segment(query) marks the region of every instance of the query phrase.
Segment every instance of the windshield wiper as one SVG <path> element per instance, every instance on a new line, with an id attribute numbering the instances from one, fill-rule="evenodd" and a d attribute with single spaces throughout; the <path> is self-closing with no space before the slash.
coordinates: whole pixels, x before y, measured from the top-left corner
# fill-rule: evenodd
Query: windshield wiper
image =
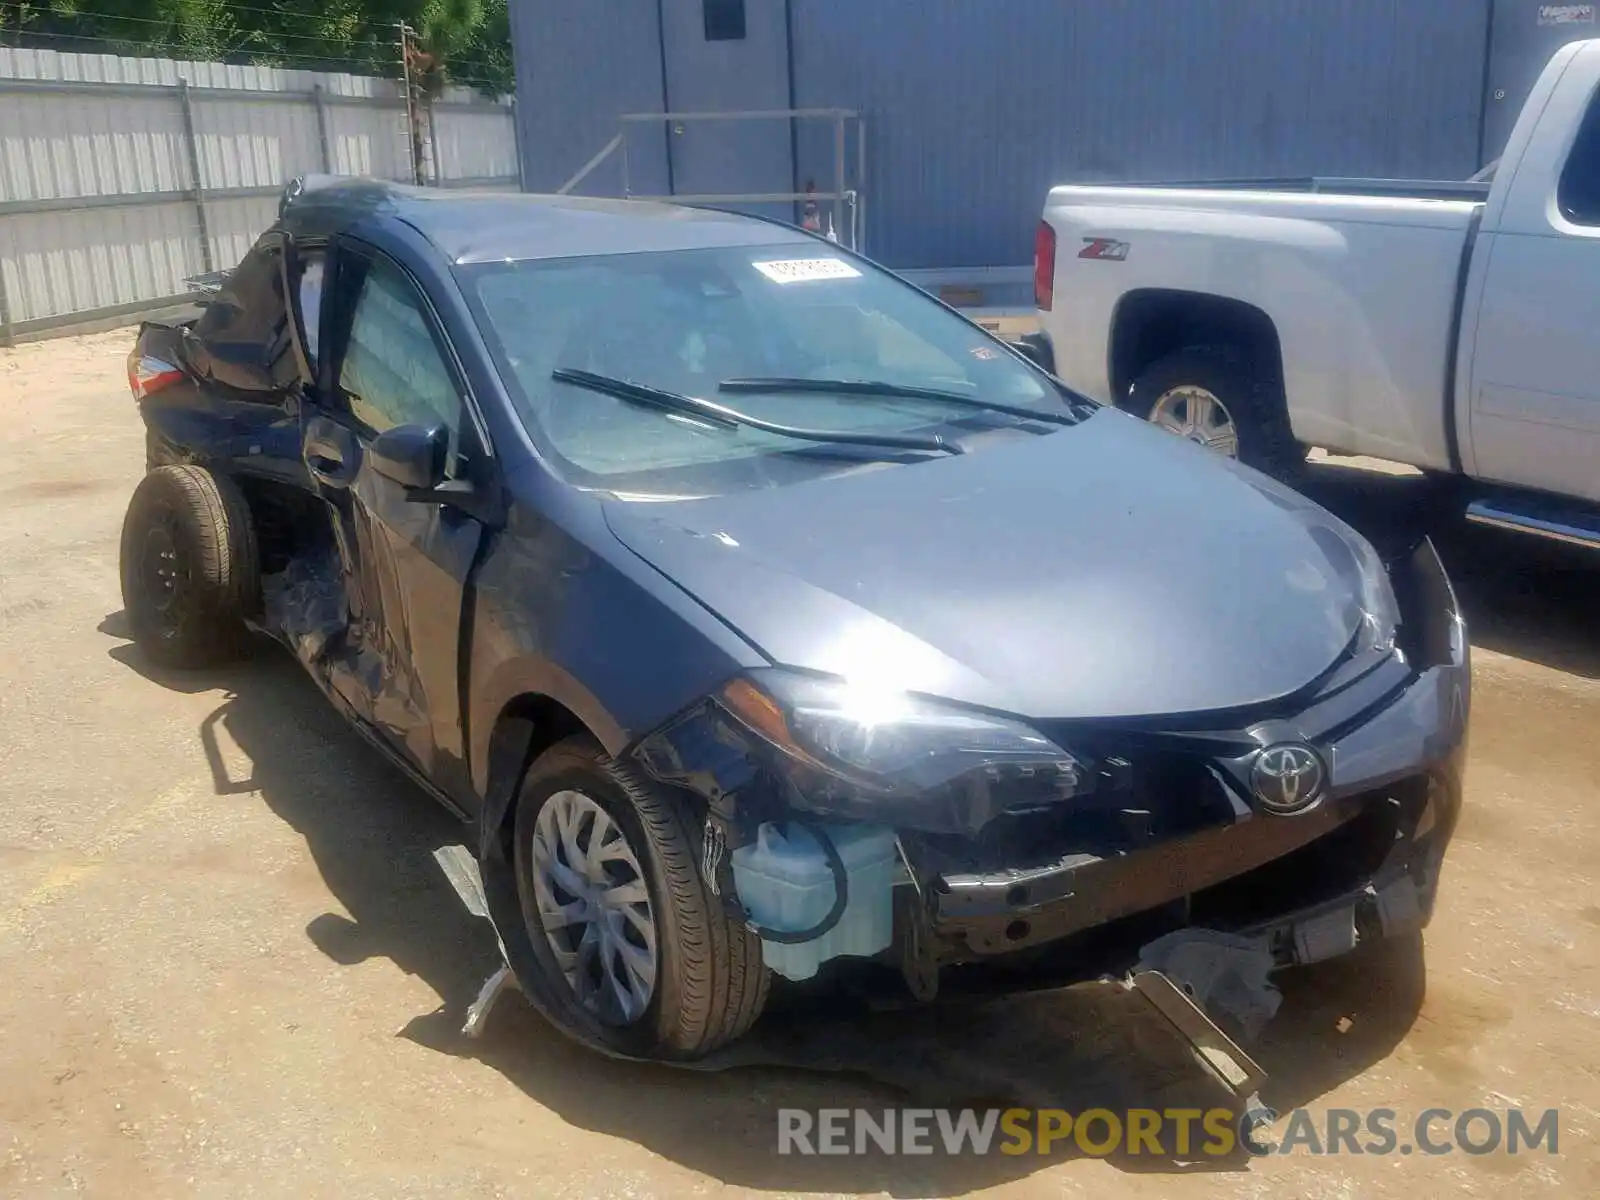
<path id="1" fill-rule="evenodd" d="M 727 428 L 743 426 L 785 437 L 825 444 L 840 444 L 944 453 L 953 455 L 963 453 L 961 446 L 939 436 L 885 433 L 860 433 L 802 428 L 769 421 L 704 399 L 583 370 L 559 368 L 552 371 L 553 379 L 641 406 L 691 417 Z"/>
<path id="2" fill-rule="evenodd" d="M 1065 412 L 1055 412 L 990 400 L 964 393 L 871 380 L 813 379 L 798 377 L 725 378 L 719 385 L 719 391 L 747 394 L 803 393 L 895 397 L 945 402 L 971 408 L 999 412 L 1023 418 L 1065 425 L 1077 424 L 1078 418 Z"/>

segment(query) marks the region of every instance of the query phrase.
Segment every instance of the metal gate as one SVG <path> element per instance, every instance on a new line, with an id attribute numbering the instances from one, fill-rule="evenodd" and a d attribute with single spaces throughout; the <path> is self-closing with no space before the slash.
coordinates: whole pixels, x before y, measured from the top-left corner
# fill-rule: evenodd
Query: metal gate
<path id="1" fill-rule="evenodd" d="M 620 131 L 556 192 L 567 195 L 614 156 L 619 162 L 622 198 L 730 208 L 781 217 L 799 225 L 806 222 L 808 205 L 818 205 L 819 232 L 826 232 L 851 249 L 862 249 L 866 201 L 861 186 L 866 160 L 866 126 L 858 113 L 844 109 L 783 109 L 719 112 L 625 113 L 619 118 Z M 796 126 L 823 125 L 832 147 L 832 178 L 819 188 L 814 180 L 797 190 L 785 176 L 774 179 L 774 190 L 748 190 L 748 177 L 724 169 L 740 145 L 760 145 L 763 133 L 773 142 L 793 138 Z M 640 127 L 666 127 L 672 161 L 667 193 L 636 192 L 630 156 L 630 132 Z M 680 155 L 679 146 L 695 147 L 688 154 Z M 726 190 L 698 190 L 715 187 L 722 180 Z M 743 190 L 736 182 L 746 178 Z"/>

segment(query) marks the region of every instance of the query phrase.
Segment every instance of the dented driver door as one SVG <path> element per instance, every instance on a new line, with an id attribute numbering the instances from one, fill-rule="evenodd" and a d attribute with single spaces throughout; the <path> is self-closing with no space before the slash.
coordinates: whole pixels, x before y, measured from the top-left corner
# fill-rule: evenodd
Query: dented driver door
<path id="1" fill-rule="evenodd" d="M 341 658 L 329 664 L 328 684 L 390 745 L 459 806 L 470 808 L 459 683 L 459 653 L 465 589 L 484 531 L 481 520 L 451 503 L 421 498 L 371 468 L 369 450 L 376 437 L 399 426 L 443 427 L 448 437 L 447 480 L 468 481 L 489 468 L 484 440 L 469 412 L 462 374 L 423 291 L 400 265 L 376 251 L 345 239 L 338 245 L 336 274 L 324 304 L 323 347 L 328 361 L 319 364 L 319 401 L 305 428 L 306 465 L 332 510 L 352 616 Z"/>

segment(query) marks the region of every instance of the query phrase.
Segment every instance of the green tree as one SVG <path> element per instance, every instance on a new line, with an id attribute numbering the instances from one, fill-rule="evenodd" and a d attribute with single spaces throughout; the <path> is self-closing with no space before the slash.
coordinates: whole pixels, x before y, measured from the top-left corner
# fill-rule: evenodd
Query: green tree
<path id="1" fill-rule="evenodd" d="M 457 83 L 495 94 L 509 93 L 513 84 L 507 0 L 0 0 L 0 44 L 99 53 L 137 54 L 394 76 L 400 74 L 399 25 L 403 21 L 415 31 L 420 83 L 426 95 L 436 95 L 447 83 Z"/>

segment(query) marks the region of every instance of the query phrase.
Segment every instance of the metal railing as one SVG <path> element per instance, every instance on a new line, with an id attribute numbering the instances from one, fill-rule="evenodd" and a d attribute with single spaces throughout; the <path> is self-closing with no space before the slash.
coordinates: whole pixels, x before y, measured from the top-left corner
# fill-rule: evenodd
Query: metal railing
<path id="1" fill-rule="evenodd" d="M 621 114 L 619 132 L 557 190 L 557 194 L 567 195 L 614 155 L 620 155 L 621 195 L 626 199 L 708 205 L 815 202 L 832 204 L 833 230 L 851 249 L 860 250 L 865 226 L 865 197 L 863 187 L 866 158 L 866 128 L 864 119 L 854 110 L 832 108 L 741 110 L 710 112 L 650 112 Z M 638 194 L 633 191 L 630 171 L 628 134 L 629 126 L 664 123 L 680 134 L 689 122 L 746 121 L 779 120 L 791 122 L 791 139 L 796 135 L 792 123 L 803 120 L 824 120 L 832 123 L 834 180 L 832 190 L 749 192 Z M 855 125 L 854 170 L 850 171 L 849 126 Z"/>

